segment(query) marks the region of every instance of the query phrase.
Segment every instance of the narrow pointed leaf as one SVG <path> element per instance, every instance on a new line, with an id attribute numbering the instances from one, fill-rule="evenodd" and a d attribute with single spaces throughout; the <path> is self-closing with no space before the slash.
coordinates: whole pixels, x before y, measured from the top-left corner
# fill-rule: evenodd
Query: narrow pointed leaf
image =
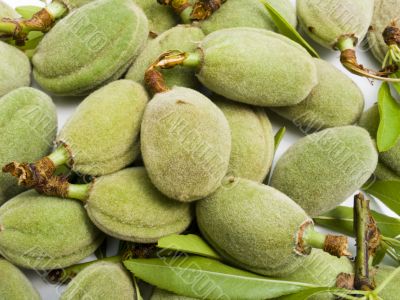
<path id="1" fill-rule="evenodd" d="M 15 8 L 15 9 L 18 13 L 19 14 L 25 19 L 29 19 L 36 13 L 42 9 L 41 7 L 29 5 L 25 5 L 27 6 L 20 6 Z"/>
<path id="2" fill-rule="evenodd" d="M 392 83 L 392 85 L 400 96 L 400 83 L 396 82 L 393 82 L 395 83 Z M 395 78 L 400 78 L 400 70 L 398 71 L 390 76 L 390 77 Z"/>
<path id="3" fill-rule="evenodd" d="M 296 29 L 285 20 L 276 9 L 274 9 L 272 5 L 271 5 L 267 2 L 263 0 L 261 0 L 262 3 L 266 8 L 270 14 L 272 19 L 277 27 L 279 31 L 282 35 L 284 35 L 295 42 L 299 43 L 302 46 L 314 57 L 320 58 L 319 57 L 319 56 L 315 49 L 313 49 L 311 45 L 298 33 Z"/>
<path id="4" fill-rule="evenodd" d="M 139 286 L 137 282 L 137 279 L 134 277 L 133 276 L 133 280 L 136 293 L 135 298 L 135 300 L 143 300 L 143 298 L 141 294 Z"/>
<path id="5" fill-rule="evenodd" d="M 378 148 L 380 152 L 384 152 L 389 150 L 396 145 L 400 137 L 400 106 L 391 94 L 390 88 L 388 83 L 383 83 L 379 91 L 378 98 L 378 104 L 380 116 L 380 122 L 377 135 L 377 142 Z"/>
<path id="6" fill-rule="evenodd" d="M 349 295 L 350 292 L 353 296 L 354 295 L 358 293 L 355 291 L 350 291 L 343 289 L 334 288 L 330 287 L 332 288 L 314 288 L 307 290 L 294 294 L 289 295 L 278 298 L 280 300 L 296 300 L 303 299 L 301 300 L 312 299 L 319 299 L 318 297 L 314 298 L 313 296 L 315 296 L 320 295 L 321 299 L 327 299 L 331 298 L 334 299 L 334 297 L 325 297 L 325 294 L 326 293 L 330 292 L 331 293 L 335 293 L 335 295 Z M 324 296 L 321 296 L 321 294 L 323 294 Z"/>
<path id="7" fill-rule="evenodd" d="M 251 300 L 272 299 L 281 296 L 306 290 L 310 288 L 319 287 L 314 285 L 296 282 L 291 282 L 283 280 L 267 278 L 244 271 L 225 265 L 218 261 L 207 258 L 195 256 L 185 256 L 181 257 L 159 259 L 135 259 L 124 261 L 125 267 L 138 277 L 147 282 L 162 289 L 178 294 L 189 297 L 204 299 L 247 299 Z"/>
<path id="8" fill-rule="evenodd" d="M 277 150 L 283 138 L 286 133 L 286 127 L 282 127 L 276 134 L 274 140 L 275 138 L 275 151 Z"/>
<path id="9" fill-rule="evenodd" d="M 400 181 L 376 181 L 366 189 L 366 192 L 374 196 L 383 202 L 387 206 L 397 214 L 400 215 Z"/>
<path id="10" fill-rule="evenodd" d="M 349 207 L 340 206 L 322 215 L 314 218 L 315 223 L 319 225 L 327 228 L 350 236 L 354 236 L 353 227 L 353 208 Z M 400 234 L 400 219 L 394 218 L 371 210 L 372 215 L 376 221 L 382 235 L 389 237 L 395 237 Z"/>
<path id="11" fill-rule="evenodd" d="M 179 235 L 175 234 L 159 239 L 157 247 L 181 252 L 185 253 L 194 254 L 201 256 L 217 259 L 221 259 L 217 252 L 216 252 L 199 236 L 193 234 L 183 235 Z"/>

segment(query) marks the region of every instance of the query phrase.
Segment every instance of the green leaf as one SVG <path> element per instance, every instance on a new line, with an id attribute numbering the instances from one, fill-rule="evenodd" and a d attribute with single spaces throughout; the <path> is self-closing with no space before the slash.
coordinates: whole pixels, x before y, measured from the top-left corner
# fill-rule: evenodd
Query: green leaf
<path id="1" fill-rule="evenodd" d="M 393 88 L 394 87 L 398 94 L 400 94 L 400 83 L 394 82 L 392 84 Z M 395 78 L 400 78 L 400 70 L 398 71 L 390 76 L 390 77 Z"/>
<path id="2" fill-rule="evenodd" d="M 260 0 L 261 2 L 266 8 L 270 14 L 272 19 L 277 27 L 280 33 L 284 35 L 295 42 L 299 43 L 302 46 L 314 57 L 319 58 L 319 56 L 315 49 L 313 49 L 311 45 L 309 45 L 307 41 L 303 39 L 303 37 L 297 32 L 295 28 L 286 21 L 274 7 L 265 1 L 264 0 Z"/>
<path id="3" fill-rule="evenodd" d="M 143 298 L 141 294 L 139 286 L 137 282 L 137 280 L 133 275 L 133 280 L 136 293 L 135 298 L 135 300 L 143 300 Z"/>
<path id="4" fill-rule="evenodd" d="M 20 6 L 15 8 L 15 9 L 24 19 L 28 19 L 32 18 L 33 15 L 42 9 L 42 7 L 35 6 L 29 5 L 25 5 L 27 6 Z"/>
<path id="5" fill-rule="evenodd" d="M 189 297 L 205 299 L 249 299 L 253 300 L 262 299 L 269 299 L 317 287 L 316 285 L 268 278 L 257 275 L 225 265 L 218 261 L 212 259 L 196 256 L 185 256 L 181 257 L 148 259 L 135 259 L 124 261 L 125 266 L 136 276 L 149 283 L 160 288 L 171 292 Z"/>
<path id="6" fill-rule="evenodd" d="M 357 291 L 349 291 L 344 289 L 332 288 L 333 287 L 329 288 L 323 287 L 325 288 L 314 288 L 299 292 L 291 295 L 285 296 L 278 298 L 278 300 L 297 300 L 301 299 L 304 300 L 309 299 L 314 296 L 327 293 L 328 292 L 333 293 L 336 295 L 354 295 L 358 294 Z M 325 295 L 324 296 L 320 298 L 323 299 L 327 299 L 329 298 L 324 297 Z M 364 294 L 364 292 L 360 292 L 360 294 Z M 333 299 L 333 297 L 328 297 L 331 298 Z"/>
<path id="7" fill-rule="evenodd" d="M 336 208 L 321 216 L 314 218 L 315 223 L 319 225 L 330 229 L 350 236 L 354 236 L 353 227 L 353 208 L 349 207 L 340 206 Z M 372 215 L 376 221 L 379 229 L 384 236 L 391 237 L 395 237 L 400 234 L 400 219 L 390 217 L 386 215 L 373 211 L 371 211 Z"/>
<path id="8" fill-rule="evenodd" d="M 376 181 L 366 189 L 366 192 L 374 196 L 380 200 L 398 215 L 400 215 L 400 181 Z"/>
<path id="9" fill-rule="evenodd" d="M 216 252 L 199 236 L 192 234 L 184 235 L 180 235 L 175 234 L 159 239 L 157 247 L 181 252 L 203 256 L 216 259 L 221 259 L 217 252 Z"/>
<path id="10" fill-rule="evenodd" d="M 380 264 L 384 258 L 387 252 L 388 252 L 389 246 L 386 242 L 382 241 L 381 241 L 376 253 L 374 257 L 373 258 L 373 266 L 376 266 Z"/>
<path id="11" fill-rule="evenodd" d="M 382 152 L 390 150 L 394 146 L 395 146 L 400 137 L 400 106 L 397 102 L 395 98 L 391 95 L 389 84 L 385 82 L 382 85 L 379 91 L 378 98 L 378 104 L 380 116 L 380 122 L 377 135 L 377 143 L 379 151 Z"/>
<path id="12" fill-rule="evenodd" d="M 286 133 L 286 127 L 282 127 L 276 134 L 274 138 L 275 142 L 275 151 L 277 150 L 283 138 Z"/>

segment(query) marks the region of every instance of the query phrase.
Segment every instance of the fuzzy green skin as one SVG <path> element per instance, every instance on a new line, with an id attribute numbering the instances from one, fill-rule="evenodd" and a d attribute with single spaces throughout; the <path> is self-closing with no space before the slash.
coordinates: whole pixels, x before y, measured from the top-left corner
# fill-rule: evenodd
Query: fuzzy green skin
<path id="1" fill-rule="evenodd" d="M 144 164 L 154 185 L 164 194 L 170 198 L 185 202 L 191 202 L 206 197 L 218 188 L 228 169 L 231 149 L 231 136 L 228 122 L 220 109 L 205 96 L 191 89 L 180 87 L 175 87 L 171 90 L 163 93 L 156 94 L 147 107 L 142 123 L 141 134 L 141 147 Z"/>
<path id="2" fill-rule="evenodd" d="M 327 286 L 336 287 L 336 281 L 337 277 L 340 273 L 353 274 L 354 272 L 354 268 L 352 262 L 346 257 L 338 258 L 318 249 L 313 249 L 310 255 L 306 257 L 301 267 L 291 274 L 285 277 L 285 280 L 308 283 L 323 286 Z M 310 300 L 334 300 L 335 298 L 332 294 L 324 293 L 311 297 Z M 286 298 L 281 296 L 280 300 L 284 300 Z"/>
<path id="3" fill-rule="evenodd" d="M 74 9 L 79 8 L 89 3 L 94 2 L 94 0 L 58 0 L 67 6 L 69 10 L 73 10 Z"/>
<path id="4" fill-rule="evenodd" d="M 13 161 L 26 162 L 33 162 L 48 154 L 52 148 L 57 129 L 57 118 L 56 109 L 50 97 L 38 90 L 32 88 L 24 87 L 15 90 L 0 98 L 0 123 L 2 127 L 0 133 L 0 165 L 2 166 Z M 0 205 L 24 190 L 17 186 L 15 178 L 8 174 L 0 172 Z"/>
<path id="5" fill-rule="evenodd" d="M 185 25 L 179 25 L 165 32 L 153 40 L 150 40 L 127 73 L 126 78 L 144 84 L 144 76 L 147 69 L 159 56 L 163 52 L 173 49 L 177 49 L 188 52 L 192 52 L 197 48 L 198 44 L 205 36 L 201 29 Z M 200 86 L 191 68 L 174 67 L 176 68 L 163 70 L 161 71 L 169 87 L 178 86 L 193 88 Z"/>
<path id="6" fill-rule="evenodd" d="M 72 153 L 74 162 L 73 166 L 73 170 L 80 173 L 96 176 L 108 174 L 119 170 L 130 164 L 138 157 L 140 148 L 139 141 L 140 128 L 143 116 L 148 100 L 147 93 L 141 85 L 129 80 L 120 80 L 111 83 L 93 93 L 84 100 L 78 107 L 76 111 L 64 126 L 58 136 L 58 140 L 66 143 Z"/>
<path id="7" fill-rule="evenodd" d="M 0 299 L 9 300 L 19 300 L 17 299 L 26 300 L 41 300 L 40 296 L 38 292 L 32 285 L 23 273 L 16 267 L 4 259 L 0 259 Z"/>
<path id="8" fill-rule="evenodd" d="M 297 105 L 272 109 L 274 112 L 291 121 L 296 125 L 306 130 L 313 129 L 319 130 L 328 128 L 355 124 L 359 119 L 364 109 L 364 97 L 359 87 L 347 76 L 329 63 L 319 59 L 314 59 L 317 69 L 319 81 L 318 85 L 314 88 L 306 99 Z"/>
<path id="9" fill-rule="evenodd" d="M 104 239 L 103 235 L 90 221 L 84 208 L 79 202 L 66 199 L 42 196 L 33 191 L 28 191 L 15 197 L 0 207 L 0 242 L 0 254 L 13 263 L 20 266 L 30 269 L 43 270 L 67 267 L 76 263 L 93 253 Z"/>
<path id="10" fill-rule="evenodd" d="M 38 47 L 32 60 L 34 67 L 34 75 L 37 82 L 45 89 L 55 94 L 66 95 L 86 94 L 109 82 L 117 79 L 122 75 L 137 56 L 147 40 L 148 34 L 148 22 L 144 12 L 130 0 L 99 0 L 88 4 L 74 11 L 57 23 L 41 42 Z"/>
<path id="11" fill-rule="evenodd" d="M 0 41 L 0 97 L 8 93 L 17 88 L 30 85 L 30 77 L 31 69 L 30 62 L 27 56 L 21 51 L 12 46 Z"/>
<path id="12" fill-rule="evenodd" d="M 184 231 L 188 227 L 192 220 L 192 214 L 190 205 L 185 203 L 181 203 L 172 200 L 161 194 L 152 184 L 144 168 L 139 167 L 126 169 L 108 176 L 102 177 L 96 180 L 94 185 L 90 192 L 90 196 L 87 202 L 86 208 L 91 219 L 100 229 L 110 235 L 119 239 L 131 241 L 139 243 L 153 243 L 162 237 L 173 234 L 178 234 Z"/>
<path id="13" fill-rule="evenodd" d="M 398 274 L 379 294 L 380 298 L 386 300 L 397 300 L 399 295 L 400 291 L 399 285 L 400 277 Z M 391 273 L 395 271 L 395 268 L 390 266 L 386 266 L 382 265 L 378 269 L 376 274 L 374 278 L 378 287 Z"/>
<path id="14" fill-rule="evenodd" d="M 187 297 L 174 294 L 167 291 L 156 288 L 153 293 L 150 299 L 151 300 L 195 300 L 196 298 Z"/>
<path id="15" fill-rule="evenodd" d="M 20 17 L 18 13 L 11 7 L 6 3 L 1 0 L 0 1 L 0 19 L 5 18 L 16 18 Z"/>
<path id="16" fill-rule="evenodd" d="M 219 96 L 213 96 L 212 101 L 221 109 L 228 121 L 231 130 L 232 142 L 232 147 L 229 165 L 228 174 L 233 176 L 261 182 L 265 179 L 270 169 L 274 155 L 275 150 L 274 141 L 274 135 L 272 130 L 272 126 L 264 110 L 259 108 L 252 107 L 245 104 L 237 103 L 225 99 Z"/>
<path id="17" fill-rule="evenodd" d="M 377 179 L 385 181 L 400 181 L 400 177 L 384 164 L 380 162 L 378 162 L 378 164 L 374 174 L 377 178 Z"/>
<path id="18" fill-rule="evenodd" d="M 374 12 L 371 25 L 371 30 L 368 31 L 368 42 L 373 55 L 379 62 L 383 62 L 383 61 L 388 50 L 388 47 L 384 41 L 382 33 L 386 27 L 390 25 L 391 22 L 400 16 L 400 0 L 375 0 L 374 8 Z"/>
<path id="19" fill-rule="evenodd" d="M 166 7 L 161 5 L 156 1 L 150 0 L 133 0 L 137 5 L 142 8 L 148 19 L 150 32 L 154 34 L 159 35 L 178 24 L 178 17 L 173 11 L 170 7 Z"/>
<path id="20" fill-rule="evenodd" d="M 87 267 L 78 274 L 68 285 L 66 289 L 61 296 L 59 300 L 65 300 L 104 299 L 122 300 L 137 299 L 137 292 L 133 284 L 131 277 L 123 267 L 119 264 L 104 262 L 99 262 Z"/>
<path id="21" fill-rule="evenodd" d="M 312 217 L 320 215 L 332 209 L 348 198 L 368 180 L 376 168 L 378 159 L 378 155 L 374 144 L 367 131 L 357 126 L 346 126 L 327 129 L 310 135 L 301 139 L 296 143 L 281 157 L 277 163 L 271 179 L 271 185 L 289 196 L 296 202 Z"/>
<path id="22" fill-rule="evenodd" d="M 339 38 L 344 35 L 350 34 L 354 34 L 356 38 L 360 41 L 365 37 L 372 19 L 374 0 L 297 0 L 297 13 L 301 27 L 312 39 L 322 46 L 330 49 L 334 48 Z"/>
<path id="23" fill-rule="evenodd" d="M 268 11 L 262 3 L 258 0 L 230 0 L 225 2 L 222 6 L 207 19 L 201 22 L 199 26 L 207 35 L 215 31 L 228 28 L 241 27 L 251 27 L 277 31 L 277 29 Z M 267 2 L 275 8 L 293 27 L 296 27 L 297 21 L 295 9 L 289 0 L 267 0 Z"/>
<path id="24" fill-rule="evenodd" d="M 382 164 L 396 175 L 396 176 L 400 176 L 400 139 L 393 148 L 388 151 L 379 153 L 379 159 Z M 380 120 L 379 109 L 377 105 L 375 105 L 364 113 L 360 120 L 359 125 L 360 126 L 368 130 L 371 136 L 375 139 L 378 131 Z M 389 174 L 383 175 L 385 178 Z"/>
<path id="25" fill-rule="evenodd" d="M 214 248 L 226 259 L 231 263 L 247 270 L 269 276 L 284 276 L 293 272 L 303 263 L 304 257 L 295 253 L 295 237 L 301 225 L 309 219 L 305 212 L 294 202 L 284 194 L 268 186 L 244 179 L 234 177 L 232 181 L 228 181 L 210 196 L 196 203 L 196 210 L 197 222 L 203 235 Z M 283 218 L 281 212 L 286 212 Z"/>
<path id="26" fill-rule="evenodd" d="M 296 45 L 291 40 L 267 30 L 250 28 L 234 28 L 217 31 L 207 36 L 200 45 L 203 56 L 203 60 L 197 74 L 198 79 L 209 89 L 229 99 L 257 106 L 287 106 L 297 104 L 306 98 L 317 83 L 317 74 L 315 65 L 310 55 Z"/>

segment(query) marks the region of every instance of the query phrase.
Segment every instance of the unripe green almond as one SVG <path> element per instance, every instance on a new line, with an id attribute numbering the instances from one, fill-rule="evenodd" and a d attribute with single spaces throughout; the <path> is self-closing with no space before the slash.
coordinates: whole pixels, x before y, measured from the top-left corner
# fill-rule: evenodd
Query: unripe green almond
<path id="1" fill-rule="evenodd" d="M 0 41 L 0 97 L 8 93 L 17 88 L 30 85 L 30 77 L 31 69 L 30 62 L 28 58 L 23 52 L 16 48 L 12 46 Z"/>
<path id="2" fill-rule="evenodd" d="M 95 251 L 105 238 L 90 221 L 85 210 L 80 203 L 66 199 L 42 196 L 33 191 L 28 191 L 15 197 L 0 207 L 0 254 L 13 263 L 20 266 L 30 269 L 43 270 L 63 268 L 74 264 L 85 258 Z"/>
<path id="3" fill-rule="evenodd" d="M 148 34 L 148 21 L 142 10 L 130 0 L 101 0 L 94 1 L 75 10 L 56 24 L 40 43 L 33 57 L 34 75 L 37 82 L 44 88 L 55 94 L 68 95 L 86 94 L 111 81 L 117 79 L 122 75 L 137 56 L 147 40 Z"/>
<path id="4" fill-rule="evenodd" d="M 19 300 L 17 299 L 25 300 L 39 300 L 41 299 L 38 292 L 32 285 L 23 273 L 16 267 L 4 259 L 0 259 L 0 299 L 9 300 Z"/>
<path id="5" fill-rule="evenodd" d="M 251 107 L 245 104 L 237 103 L 230 101 L 218 96 L 213 96 L 212 100 L 221 110 L 227 119 L 231 130 L 232 142 L 232 147 L 228 171 L 228 174 L 238 177 L 252 180 L 260 182 L 264 180 L 270 169 L 274 155 L 274 135 L 272 130 L 272 126 L 264 110 L 260 108 Z"/>
<path id="6" fill-rule="evenodd" d="M 196 203 L 196 210 L 197 222 L 203 235 L 214 248 L 226 259 L 233 264 L 250 271 L 270 276 L 283 276 L 293 272 L 304 262 L 304 257 L 295 252 L 295 237 L 301 225 L 310 219 L 305 212 L 295 203 L 284 194 L 273 188 L 249 180 L 237 178 L 232 178 L 212 195 Z"/>
<path id="7" fill-rule="evenodd" d="M 208 18 L 200 23 L 200 28 L 207 34 L 221 29 L 239 27 L 251 27 L 277 31 L 277 28 L 268 11 L 263 4 L 263 3 L 257 0 L 228 0 L 216 11 Z M 297 24 L 297 21 L 295 9 L 289 0 L 266 0 L 270 4 L 295 28 Z"/>
<path id="8" fill-rule="evenodd" d="M 379 158 L 380 162 L 390 171 L 396 176 L 400 176 L 400 141 L 398 141 L 394 147 L 389 150 L 385 152 L 379 152 Z M 380 121 L 379 109 L 377 105 L 375 105 L 372 107 L 363 114 L 360 120 L 359 125 L 364 128 L 367 129 L 371 136 L 375 139 L 377 135 L 378 130 Z M 386 174 L 380 174 L 380 177 L 388 177 L 390 173 L 385 172 Z M 382 170 L 381 168 L 378 172 Z"/>
<path id="9" fill-rule="evenodd" d="M 59 142 L 65 143 L 72 154 L 73 160 L 73 170 L 80 173 L 98 176 L 111 173 L 119 170 L 132 163 L 138 156 L 140 150 L 139 139 L 140 128 L 144 112 L 148 101 L 148 97 L 146 92 L 142 86 L 130 80 L 120 80 L 111 83 L 91 94 L 79 105 L 76 111 L 63 127 L 58 137 Z"/>
<path id="10" fill-rule="evenodd" d="M 329 63 L 319 59 L 314 59 L 317 69 L 319 82 L 306 99 L 298 104 L 293 106 L 276 108 L 272 109 L 275 112 L 299 126 L 305 130 L 314 129 L 318 130 L 333 127 L 351 125 L 357 122 L 363 112 L 364 106 L 364 97 L 359 87 L 347 76 Z"/>
<path id="11" fill-rule="evenodd" d="M 253 105 L 264 106 L 287 106 L 297 104 L 305 99 L 317 83 L 317 74 L 315 65 L 310 55 L 296 43 L 280 35 L 267 30 L 252 28 L 232 28 L 214 32 L 207 36 L 200 44 L 201 56 L 201 65 L 197 74 L 198 79 L 209 89 L 229 99 Z"/>
<path id="12" fill-rule="evenodd" d="M 400 181 L 400 176 L 398 175 L 383 163 L 382 162 L 378 162 L 378 164 L 374 174 L 377 178 L 378 179 L 384 181 Z"/>
<path id="13" fill-rule="evenodd" d="M 12 161 L 35 161 L 48 154 L 51 149 L 57 130 L 57 119 L 56 110 L 51 98 L 42 92 L 32 88 L 24 87 L 15 90 L 0 98 L 0 122 L 1 126 L 0 137 L 0 165 L 3 166 Z M 0 175 L 0 205 L 23 190 L 15 184 L 15 180 L 11 175 L 1 172 Z"/>
<path id="14" fill-rule="evenodd" d="M 307 256 L 301 266 L 296 271 L 289 275 L 285 276 L 285 280 L 313 284 L 326 287 L 336 287 L 336 279 L 341 273 L 350 274 L 354 274 L 354 267 L 352 262 L 346 257 L 338 258 L 318 249 L 313 249 L 310 255 Z M 335 299 L 334 295 L 327 293 L 323 293 L 311 297 L 310 300 L 333 300 Z M 283 296 L 282 300 L 286 298 Z"/>
<path id="15" fill-rule="evenodd" d="M 374 12 L 371 25 L 367 35 L 368 39 L 369 46 L 374 56 L 378 61 L 383 62 L 384 59 L 389 49 L 383 38 L 382 34 L 386 27 L 390 25 L 392 21 L 396 21 L 396 20 L 400 15 L 400 0 L 374 0 Z"/>
<path id="16" fill-rule="evenodd" d="M 398 273 L 383 289 L 378 295 L 382 298 L 380 299 L 389 300 L 394 300 L 398 299 L 398 296 L 400 292 L 399 282 L 400 280 L 400 276 Z M 396 269 L 396 268 L 389 266 L 382 265 L 378 267 L 376 274 L 374 278 L 378 289 L 383 282 L 384 282 L 387 277 L 391 275 Z"/>
<path id="17" fill-rule="evenodd" d="M 4 1 L 0 0 L 0 19 L 5 18 L 16 18 L 20 17 L 16 11 L 6 3 Z"/>
<path id="18" fill-rule="evenodd" d="M 297 0 L 297 13 L 301 27 L 314 41 L 327 48 L 331 49 L 335 47 L 339 38 L 345 35 L 352 35 L 360 41 L 365 37 L 371 22 L 375 0 Z"/>
<path id="19" fill-rule="evenodd" d="M 289 196 L 296 202 L 311 216 L 316 216 L 331 210 L 349 197 L 367 181 L 373 173 L 377 165 L 378 155 L 374 144 L 367 131 L 357 126 L 346 126 L 327 129 L 310 135 L 301 139 L 293 145 L 289 149 L 278 161 L 271 179 L 271 185 Z"/>
<path id="20" fill-rule="evenodd" d="M 182 51 L 191 52 L 197 48 L 198 44 L 204 37 L 202 30 L 196 27 L 181 25 L 173 28 L 165 32 L 153 40 L 150 40 L 127 73 L 126 78 L 144 84 L 144 78 L 147 68 L 164 52 L 173 49 L 178 49 Z M 172 69 L 166 69 L 161 71 L 166 81 L 167 85 L 171 87 L 175 86 L 180 86 L 194 88 L 200 85 L 194 75 L 194 71 L 188 68 L 177 67 Z"/>
<path id="21" fill-rule="evenodd" d="M 114 237 L 125 240 L 141 243 L 153 243 L 162 237 L 172 234 L 183 232 L 189 225 L 192 219 L 191 205 L 171 200 L 160 193 L 152 184 L 144 168 L 134 168 L 126 169 L 113 174 L 101 177 L 96 180 L 90 192 L 90 197 L 88 198 L 86 208 L 90 218 L 101 230 Z"/>
<path id="22" fill-rule="evenodd" d="M 220 109 L 205 96 L 194 90 L 181 87 L 174 87 L 173 89 L 162 93 L 156 94 L 147 107 L 143 119 L 141 131 L 141 147 L 144 164 L 154 185 L 164 194 L 170 198 L 185 202 L 189 202 L 203 198 L 216 190 L 219 186 L 228 169 L 231 149 L 231 136 L 228 122 Z"/>
<path id="23" fill-rule="evenodd" d="M 187 297 L 174 294 L 167 291 L 162 290 L 158 288 L 157 287 L 154 291 L 150 300 L 193 300 L 196 298 Z"/>
<path id="24" fill-rule="evenodd" d="M 137 292 L 133 284 L 131 277 L 123 267 L 119 264 L 104 262 L 99 262 L 87 267 L 78 274 L 68 285 L 66 289 L 61 296 L 59 300 L 78 300 L 91 299 L 96 300 L 107 299 L 120 300 L 137 299 Z"/>
<path id="25" fill-rule="evenodd" d="M 133 0 L 137 5 L 142 8 L 147 17 L 149 22 L 149 26 L 150 34 L 154 34 L 159 35 L 178 24 L 178 19 L 179 19 L 170 7 L 166 7 L 161 5 L 156 1 L 148 0 Z"/>

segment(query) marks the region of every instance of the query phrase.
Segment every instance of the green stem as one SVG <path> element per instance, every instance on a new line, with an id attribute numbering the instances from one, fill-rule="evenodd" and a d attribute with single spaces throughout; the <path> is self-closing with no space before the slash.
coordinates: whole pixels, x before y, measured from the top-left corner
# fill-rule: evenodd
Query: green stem
<path id="1" fill-rule="evenodd" d="M 354 38 L 349 36 L 343 36 L 341 37 L 340 37 L 336 45 L 337 48 L 342 52 L 346 50 L 353 50 L 355 49 L 355 45 Z"/>
<path id="2" fill-rule="evenodd" d="M 68 10 L 67 6 L 63 3 L 58 1 L 53 1 L 45 8 L 47 11 L 52 17 L 55 20 L 62 18 L 68 11 Z"/>
<path id="3" fill-rule="evenodd" d="M 55 151 L 48 156 L 48 157 L 53 163 L 55 167 L 58 167 L 67 164 L 70 160 L 71 159 L 70 154 L 65 145 L 63 144 L 59 146 L 58 146 Z"/>
<path id="4" fill-rule="evenodd" d="M 307 245 L 313 248 L 322 249 L 324 248 L 326 237 L 326 235 L 322 233 L 315 231 L 315 229 L 311 227 L 304 232 L 303 239 L 306 244 Z"/>
<path id="5" fill-rule="evenodd" d="M 195 68 L 199 68 L 200 64 L 201 66 L 202 56 L 200 50 L 197 50 L 199 51 L 188 53 L 187 52 L 186 57 L 182 64 L 182 66 L 186 67 Z"/>
<path id="6" fill-rule="evenodd" d="M 192 22 L 191 15 L 193 11 L 193 7 L 191 6 L 190 6 L 186 8 L 180 13 L 180 16 L 182 23 L 187 24 L 191 24 Z"/>
<path id="7" fill-rule="evenodd" d="M 89 198 L 91 188 L 94 183 L 89 183 L 91 184 L 69 184 L 68 187 L 67 198 L 75 199 L 84 202 Z"/>

